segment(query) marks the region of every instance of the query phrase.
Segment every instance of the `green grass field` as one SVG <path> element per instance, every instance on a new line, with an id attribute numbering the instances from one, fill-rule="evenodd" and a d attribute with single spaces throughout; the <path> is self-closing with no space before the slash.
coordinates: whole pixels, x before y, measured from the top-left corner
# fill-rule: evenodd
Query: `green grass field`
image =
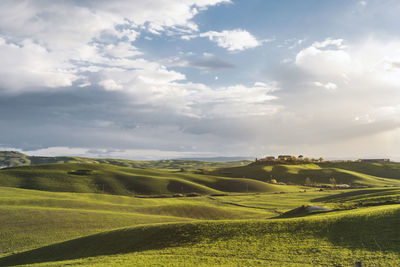
<path id="1" fill-rule="evenodd" d="M 245 160 L 226 162 L 214 162 L 195 160 L 176 160 L 172 159 L 164 160 L 159 160 L 139 161 L 119 159 L 96 158 L 74 157 L 68 156 L 54 157 L 49 157 L 29 156 L 22 153 L 11 151 L 0 151 L 0 167 L 14 167 L 32 165 L 37 165 L 57 163 L 101 163 L 124 167 L 141 168 L 164 169 L 180 169 L 182 168 L 187 169 L 220 168 L 225 167 L 242 166 L 251 163 L 251 161 Z"/>
<path id="2" fill-rule="evenodd" d="M 46 243 L 37 244 L 37 249 L 5 256 L 0 259 L 0 266 L 36 263 L 41 266 L 78 265 L 111 266 L 117 265 L 152 266 L 156 265 L 177 266 L 199 265 L 203 266 L 218 265 L 230 266 L 234 265 L 267 266 L 276 265 L 305 266 L 309 265 L 334 266 L 349 266 L 360 259 L 368 266 L 382 265 L 393 266 L 400 264 L 400 235 L 397 230 L 400 219 L 400 205 L 361 208 L 356 210 L 335 212 L 291 219 L 254 219 L 205 221 L 193 220 L 185 222 L 179 222 L 155 224 L 148 221 L 146 225 L 141 225 L 108 231 L 104 227 L 100 233 L 38 247 Z"/>
<path id="3" fill-rule="evenodd" d="M 0 266 L 28 265 L 36 266 L 205 266 L 352 266 L 357 261 L 362 261 L 365 266 L 400 266 L 400 187 L 384 187 L 397 181 L 394 176 L 385 179 L 360 172 L 342 167 L 340 172 L 357 178 L 363 183 L 371 182 L 368 189 L 322 190 L 311 187 L 268 184 L 250 172 L 244 177 L 232 178 L 171 170 L 141 169 L 96 163 L 60 163 L 56 164 L 32 165 L 0 170 Z M 303 171 L 320 171 L 339 167 L 322 167 L 318 165 L 294 165 L 281 170 L 301 180 Z M 296 213 L 299 207 L 327 207 L 326 211 Z M 200 193 L 197 197 L 186 197 L 181 195 L 194 192 Z"/>
<path id="4" fill-rule="evenodd" d="M 138 169 L 126 167 L 120 167 L 108 164 L 78 163 L 66 163 L 62 164 L 55 164 L 24 166 L 14 168 L 0 169 L 0 186 L 5 186 L 29 189 L 64 192 L 93 193 L 107 193 L 121 195 L 153 195 L 183 193 L 218 194 L 229 192 L 265 192 L 298 191 L 297 187 L 274 185 L 251 179 L 237 179 L 196 174 L 188 172 L 148 169 Z"/>
<path id="5" fill-rule="evenodd" d="M 274 178 L 279 182 L 302 184 L 306 183 L 307 178 L 314 184 L 330 184 L 330 179 L 334 178 L 337 184 L 347 184 L 355 186 L 380 187 L 385 186 L 400 186 L 400 163 L 384 163 L 386 164 L 372 163 L 342 162 L 336 163 L 324 163 L 302 164 L 292 165 L 294 164 L 271 164 L 267 165 L 257 164 L 253 164 L 242 166 L 216 169 L 207 173 L 214 175 L 241 178 L 250 178 L 262 181 L 269 181 Z"/>

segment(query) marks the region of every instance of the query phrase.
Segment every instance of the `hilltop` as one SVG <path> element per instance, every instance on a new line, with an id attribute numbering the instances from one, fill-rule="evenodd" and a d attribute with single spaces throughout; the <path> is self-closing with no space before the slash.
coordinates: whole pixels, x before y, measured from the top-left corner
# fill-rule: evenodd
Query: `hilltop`
<path id="1" fill-rule="evenodd" d="M 19 166 L 27 165 L 31 164 L 31 161 L 28 156 L 19 152 L 13 151 L 0 151 L 0 168 L 12 167 Z"/>
<path id="2" fill-rule="evenodd" d="M 121 159 L 93 158 L 63 156 L 59 157 L 51 157 L 29 156 L 19 152 L 11 151 L 0 151 L 0 168 L 42 164 L 61 163 L 104 163 L 123 167 L 142 168 L 165 169 L 179 169 L 183 168 L 188 169 L 216 168 L 248 165 L 251 161 L 242 159 L 238 160 L 232 158 L 231 161 L 210 161 L 186 159 L 174 159 L 160 160 L 140 161 Z"/>
<path id="3" fill-rule="evenodd" d="M 256 163 L 249 164 L 245 166 L 241 166 L 216 169 L 208 172 L 208 174 L 227 177 L 246 178 L 255 179 L 261 181 L 269 181 L 274 180 L 281 182 L 295 184 L 323 185 L 332 184 L 333 178 L 336 184 L 347 184 L 352 186 L 361 187 L 365 186 L 369 187 L 390 186 L 396 186 L 400 185 L 400 163 L 380 163 L 358 162 L 330 162 L 308 163 L 298 162 L 294 163 L 276 162 L 266 162 L 262 164 Z"/>

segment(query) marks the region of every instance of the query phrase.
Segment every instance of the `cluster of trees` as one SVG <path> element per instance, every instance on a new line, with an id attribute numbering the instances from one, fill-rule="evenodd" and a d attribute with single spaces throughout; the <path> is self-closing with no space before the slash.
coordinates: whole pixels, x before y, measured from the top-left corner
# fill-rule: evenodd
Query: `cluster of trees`
<path id="1" fill-rule="evenodd" d="M 304 157 L 301 155 L 297 157 L 295 156 L 280 156 L 277 158 L 276 158 L 272 156 L 259 159 L 256 158 L 255 162 L 286 162 L 295 163 L 299 162 L 306 163 L 320 163 L 324 161 L 325 160 L 321 157 L 317 159 L 316 158 L 312 158 Z"/>
<path id="2" fill-rule="evenodd" d="M 305 186 L 309 186 L 313 185 L 313 183 L 309 177 L 308 176 L 305 180 L 304 184 Z M 335 177 L 334 179 L 333 177 L 329 179 L 330 184 L 334 187 L 336 187 L 337 183 Z"/>
<path id="3" fill-rule="evenodd" d="M 325 160 L 321 157 L 317 159 L 313 158 L 309 159 L 311 158 L 303 158 L 303 160 L 301 161 L 306 162 L 322 162 Z"/>
<path id="4" fill-rule="evenodd" d="M 311 158 L 305 157 L 302 155 L 297 156 L 299 157 L 291 156 L 289 160 L 288 158 L 287 161 L 292 161 L 297 162 L 299 161 L 308 163 L 309 162 L 322 162 L 325 160 L 321 157 L 320 156 L 317 160 L 316 158 Z"/>

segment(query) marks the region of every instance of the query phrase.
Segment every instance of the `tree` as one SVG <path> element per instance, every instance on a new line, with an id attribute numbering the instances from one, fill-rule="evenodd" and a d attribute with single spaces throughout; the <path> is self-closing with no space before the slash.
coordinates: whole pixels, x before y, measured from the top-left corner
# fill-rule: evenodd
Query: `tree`
<path id="1" fill-rule="evenodd" d="M 317 160 L 319 160 L 319 162 L 323 162 L 324 159 L 321 157 Z"/>
<path id="2" fill-rule="evenodd" d="M 305 185 L 308 186 L 312 184 L 311 180 L 308 176 L 305 180 Z"/>

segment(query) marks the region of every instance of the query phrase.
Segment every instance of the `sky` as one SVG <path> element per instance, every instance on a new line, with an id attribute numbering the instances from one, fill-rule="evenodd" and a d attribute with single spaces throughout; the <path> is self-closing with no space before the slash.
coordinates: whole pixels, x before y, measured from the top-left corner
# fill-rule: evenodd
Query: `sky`
<path id="1" fill-rule="evenodd" d="M 288 154 L 330 158 L 389 158 L 400 161 L 400 0 L 342 0 L 332 1 L 310 0 L 112 0 L 0 0 L 0 150 L 16 150 L 32 155 L 56 156 L 66 155 L 136 159 L 152 159 L 231 156 L 258 157 L 269 155 Z"/>

